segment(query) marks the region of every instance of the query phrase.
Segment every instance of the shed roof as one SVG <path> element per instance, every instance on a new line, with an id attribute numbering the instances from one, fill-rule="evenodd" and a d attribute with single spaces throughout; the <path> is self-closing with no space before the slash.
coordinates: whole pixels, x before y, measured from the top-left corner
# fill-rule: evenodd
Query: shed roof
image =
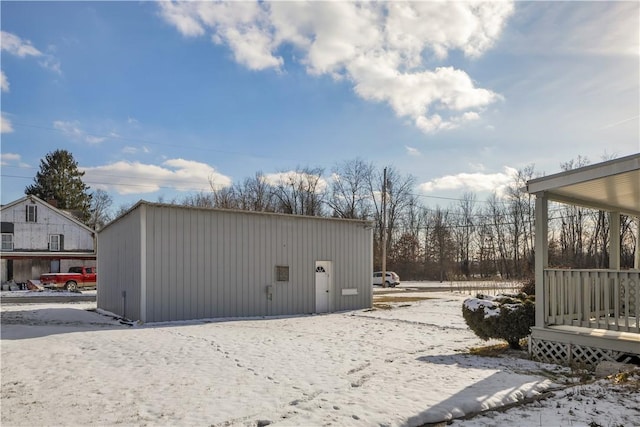
<path id="1" fill-rule="evenodd" d="M 229 209 L 181 205 L 161 203 L 152 202 L 140 200 L 130 208 L 115 219 L 103 227 L 99 232 L 100 233 L 141 206 L 162 207 L 185 210 L 197 210 L 215 213 L 233 213 L 241 215 L 270 216 L 303 220 L 312 220 L 329 221 L 358 224 L 368 228 L 373 228 L 374 222 L 370 220 L 360 219 L 341 218 L 318 216 L 287 214 L 274 212 L 254 211 L 235 209 Z"/>
<path id="2" fill-rule="evenodd" d="M 628 156 L 551 175 L 527 181 L 527 191 L 532 194 L 538 194 L 543 193 L 551 200 L 589 207 L 609 211 L 615 211 L 640 217 L 640 153 Z"/>

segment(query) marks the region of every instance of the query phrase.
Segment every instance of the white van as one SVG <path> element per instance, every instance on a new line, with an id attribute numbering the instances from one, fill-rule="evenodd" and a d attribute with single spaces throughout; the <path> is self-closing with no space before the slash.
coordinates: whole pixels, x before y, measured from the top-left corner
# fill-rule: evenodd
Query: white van
<path id="1" fill-rule="evenodd" d="M 395 272 L 387 271 L 386 274 L 386 287 L 395 287 L 400 284 L 400 278 Z M 373 286 L 383 286 L 382 276 L 382 272 L 373 272 Z"/>

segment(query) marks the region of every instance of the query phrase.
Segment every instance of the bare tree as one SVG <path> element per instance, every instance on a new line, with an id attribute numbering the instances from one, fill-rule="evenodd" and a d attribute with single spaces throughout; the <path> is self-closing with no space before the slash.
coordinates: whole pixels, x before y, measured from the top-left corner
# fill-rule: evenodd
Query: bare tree
<path id="1" fill-rule="evenodd" d="M 449 211 L 436 207 L 430 218 L 432 229 L 429 239 L 429 244 L 428 251 L 430 251 L 438 269 L 438 278 L 441 282 L 447 279 L 447 274 L 452 262 L 454 247 L 451 235 L 451 225 L 449 222 Z"/>
<path id="2" fill-rule="evenodd" d="M 117 218 L 124 214 L 128 211 L 133 207 L 133 204 L 129 203 L 123 203 L 118 207 L 113 216 L 113 218 Z"/>
<path id="3" fill-rule="evenodd" d="M 640 225 L 640 218 L 635 219 L 629 216 L 621 215 L 621 268 L 634 268 L 634 257 L 636 252 L 640 250 L 640 246 L 637 239 L 638 235 L 638 228 Z"/>
<path id="4" fill-rule="evenodd" d="M 511 278 L 513 274 L 510 264 L 510 259 L 509 255 L 511 252 L 508 247 L 509 243 L 509 216 L 507 210 L 502 202 L 495 193 L 488 199 L 489 217 L 493 228 L 494 248 L 495 252 L 493 256 L 497 257 L 496 262 L 497 269 L 502 278 Z"/>
<path id="5" fill-rule="evenodd" d="M 532 164 L 526 167 L 517 171 L 513 181 L 506 189 L 506 198 L 508 209 L 508 219 L 511 241 L 510 245 L 514 276 L 521 278 L 533 273 L 534 266 L 533 255 L 534 244 L 533 237 L 534 205 L 531 197 L 525 190 L 527 181 L 534 177 L 534 168 Z"/>
<path id="6" fill-rule="evenodd" d="M 391 252 L 391 259 L 390 259 L 392 267 L 395 271 L 399 271 L 406 280 L 414 280 L 420 278 L 420 263 L 422 256 L 421 246 L 417 236 L 409 232 L 405 232 L 395 241 L 394 246 Z"/>
<path id="7" fill-rule="evenodd" d="M 206 207 L 211 208 L 215 207 L 215 203 L 213 194 L 202 192 L 200 192 L 195 194 L 186 196 L 182 201 L 181 204 L 186 206 L 197 207 Z"/>
<path id="8" fill-rule="evenodd" d="M 381 203 L 381 196 L 384 188 L 386 187 L 387 199 L 386 198 L 387 213 L 386 223 L 387 227 L 387 239 L 384 243 L 388 252 L 393 248 L 393 240 L 399 238 L 396 227 L 400 226 L 400 222 L 407 209 L 412 203 L 417 204 L 415 197 L 412 193 L 415 182 L 415 178 L 410 175 L 403 176 L 394 167 L 387 167 L 387 181 L 385 187 L 383 170 L 375 172 L 370 175 L 368 184 L 370 196 L 374 210 L 374 220 L 376 224 L 376 229 L 377 243 L 374 247 L 374 255 L 376 260 L 379 260 L 382 247 L 382 239 L 383 215 Z"/>
<path id="9" fill-rule="evenodd" d="M 560 264 L 575 267 L 585 267 L 585 262 L 584 240 L 585 236 L 585 222 L 587 215 L 587 210 L 583 207 L 571 205 L 564 205 L 559 211 L 561 221 L 560 226 L 559 246 L 560 252 Z M 579 155 L 578 158 L 561 164 L 561 170 L 567 171 L 590 164 L 588 159 Z"/>
<path id="10" fill-rule="evenodd" d="M 462 198 L 458 203 L 456 226 L 454 236 L 456 236 L 457 246 L 457 251 L 459 259 L 460 271 L 468 280 L 471 276 L 471 268 L 472 260 L 470 255 L 471 251 L 472 238 L 475 228 L 474 214 L 476 197 L 474 193 L 468 192 L 463 194 Z"/>
<path id="11" fill-rule="evenodd" d="M 331 215 L 335 217 L 357 219 L 364 219 L 369 218 L 372 210 L 369 191 L 367 186 L 374 167 L 360 159 L 354 159 L 337 165 L 332 169 L 331 186 L 330 195 L 328 199 L 328 204 L 332 211 Z"/>
<path id="12" fill-rule="evenodd" d="M 241 185 L 236 185 L 235 190 L 238 200 L 238 208 L 245 210 L 263 212 L 271 212 L 275 211 L 274 196 L 274 191 L 262 172 L 257 172 L 253 177 L 245 179 Z"/>
<path id="13" fill-rule="evenodd" d="M 209 177 L 209 183 L 211 190 L 211 196 L 213 204 L 212 208 L 213 207 L 223 209 L 239 209 L 237 195 L 233 186 L 227 186 L 216 183 L 213 177 Z"/>
<path id="14" fill-rule="evenodd" d="M 307 168 L 301 169 L 297 169 L 293 171 L 281 173 L 278 182 L 272 185 L 274 198 L 276 205 L 276 211 L 283 213 L 313 216 L 322 216 L 323 212 L 323 205 L 326 193 L 325 182 L 322 177 L 323 169 L 319 168 Z"/>
<path id="15" fill-rule="evenodd" d="M 492 276 L 496 273 L 496 267 L 495 258 L 496 252 L 494 231 L 490 217 L 490 209 L 485 209 L 479 215 L 476 224 L 476 232 L 475 237 L 477 250 L 476 254 L 478 262 L 479 271 L 482 278 L 486 278 Z"/>
<path id="16" fill-rule="evenodd" d="M 410 175 L 404 175 L 392 167 L 388 167 L 385 182 L 383 169 L 377 169 L 359 158 L 334 165 L 328 188 L 321 168 L 300 168 L 274 175 L 265 175 L 261 172 L 238 183 L 222 186 L 210 181 L 212 193 L 200 193 L 186 196 L 181 203 L 185 205 L 295 214 L 373 220 L 375 225 L 374 236 L 374 267 L 380 267 L 382 248 L 386 249 L 390 267 L 406 277 L 445 279 L 455 273 L 470 278 L 479 273 L 482 278 L 498 274 L 504 278 L 521 277 L 533 267 L 534 234 L 534 204 L 531 197 L 522 190 L 535 173 L 532 165 L 519 170 L 504 195 L 493 194 L 481 208 L 477 206 L 476 195 L 467 192 L 451 207 L 432 210 L 425 207 L 413 193 L 416 180 Z M 605 213 L 585 208 L 551 203 L 549 214 L 549 258 L 552 265 L 607 267 L 610 250 L 609 217 Z M 633 266 L 637 242 L 637 222 L 621 216 L 621 265 Z M 586 158 L 579 157 L 561 165 L 564 171 L 589 164 Z M 387 216 L 384 222 L 381 204 L 383 188 L 386 188 Z M 129 209 L 130 205 L 120 206 L 119 214 Z M 95 204 L 103 199 L 96 191 Z M 388 237 L 383 243 L 383 233 Z"/>
<path id="17" fill-rule="evenodd" d="M 113 203 L 111 196 L 105 191 L 100 188 L 92 193 L 91 198 L 90 209 L 89 226 L 95 230 L 99 230 L 105 226 L 112 218 L 110 214 L 110 210 Z"/>

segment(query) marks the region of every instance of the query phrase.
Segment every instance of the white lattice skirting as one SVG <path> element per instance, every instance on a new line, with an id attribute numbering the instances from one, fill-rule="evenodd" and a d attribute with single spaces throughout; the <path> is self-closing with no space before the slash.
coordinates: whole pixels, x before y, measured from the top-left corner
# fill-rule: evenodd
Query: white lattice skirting
<path id="1" fill-rule="evenodd" d="M 576 364 L 581 365 L 594 366 L 603 361 L 611 361 L 626 362 L 631 356 L 619 351 L 610 350 L 569 343 L 557 342 L 530 337 L 529 340 L 529 353 L 533 359 L 538 361 L 563 365 L 571 365 Z"/>

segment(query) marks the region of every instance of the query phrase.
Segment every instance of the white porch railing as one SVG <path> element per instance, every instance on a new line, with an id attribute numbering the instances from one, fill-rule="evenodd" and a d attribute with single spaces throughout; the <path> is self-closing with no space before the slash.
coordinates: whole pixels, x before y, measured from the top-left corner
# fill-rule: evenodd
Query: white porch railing
<path id="1" fill-rule="evenodd" d="M 554 269 L 546 269 L 544 273 L 544 301 L 545 325 L 566 325 L 626 332 L 640 333 L 640 325 L 638 321 L 640 317 L 640 271 L 594 270 Z"/>

